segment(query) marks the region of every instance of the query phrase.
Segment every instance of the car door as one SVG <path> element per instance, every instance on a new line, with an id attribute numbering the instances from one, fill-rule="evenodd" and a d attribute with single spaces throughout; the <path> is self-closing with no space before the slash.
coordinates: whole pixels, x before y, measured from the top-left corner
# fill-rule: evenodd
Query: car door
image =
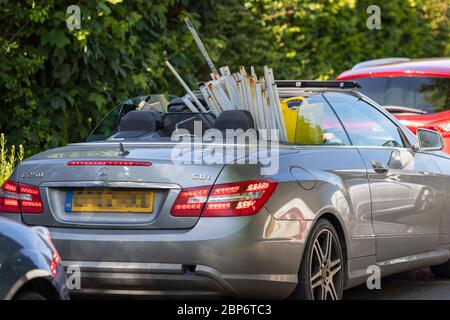
<path id="1" fill-rule="evenodd" d="M 301 154 L 291 157 L 289 172 L 296 178 L 303 189 L 313 188 L 314 192 L 305 194 L 308 203 L 316 207 L 310 212 L 318 212 L 329 206 L 329 200 L 338 213 L 340 218 L 345 224 L 348 236 L 347 253 L 347 259 L 371 256 L 375 256 L 375 238 L 370 217 L 370 192 L 364 163 L 356 147 L 351 146 L 347 135 L 335 113 L 321 94 L 316 94 L 308 97 L 302 101 L 298 109 L 295 137 L 295 141 L 298 145 Z M 322 182 L 321 187 L 305 185 L 302 180 L 309 181 L 311 176 Z M 353 270 L 352 272 L 364 274 L 365 270 Z M 294 199 L 299 197 L 298 193 L 291 195 Z M 294 188 L 292 192 L 297 192 Z"/>
<path id="2" fill-rule="evenodd" d="M 439 175 L 439 169 L 429 154 L 413 151 L 406 137 L 396 123 L 379 110 L 363 100 L 351 95 L 330 93 L 327 98 L 341 119 L 353 145 L 357 146 L 366 166 L 371 194 L 372 212 L 372 220 L 376 238 L 376 247 L 377 258 L 380 262 L 434 250 L 437 245 L 443 201 L 442 197 L 443 187 Z"/>
<path id="3" fill-rule="evenodd" d="M 440 169 L 442 177 L 442 181 L 444 188 L 444 195 L 443 208 L 441 216 L 439 245 L 447 247 L 450 242 L 450 155 L 446 154 L 442 152 L 431 152 L 433 160 Z"/>

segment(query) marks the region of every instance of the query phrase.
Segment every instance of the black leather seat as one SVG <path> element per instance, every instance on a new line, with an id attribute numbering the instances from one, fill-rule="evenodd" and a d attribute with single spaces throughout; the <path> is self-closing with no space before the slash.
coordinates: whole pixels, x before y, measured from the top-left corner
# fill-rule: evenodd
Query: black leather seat
<path id="1" fill-rule="evenodd" d="M 145 134 L 156 132 L 159 128 L 159 113 L 152 110 L 136 110 L 128 112 L 121 120 L 119 128 L 119 132 L 114 138 L 136 138 Z"/>
<path id="2" fill-rule="evenodd" d="M 233 110 L 231 111 L 224 111 L 219 115 L 215 121 L 214 126 L 217 129 L 223 131 L 230 129 L 236 130 L 237 129 L 242 129 L 245 131 L 249 129 L 255 129 L 254 121 L 253 117 L 249 111 L 241 110 Z"/>

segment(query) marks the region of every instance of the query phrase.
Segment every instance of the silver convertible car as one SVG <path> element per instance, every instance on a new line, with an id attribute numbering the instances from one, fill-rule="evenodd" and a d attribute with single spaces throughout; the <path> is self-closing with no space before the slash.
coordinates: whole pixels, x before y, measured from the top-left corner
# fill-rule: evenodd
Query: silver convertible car
<path id="1" fill-rule="evenodd" d="M 234 152 L 237 145 L 254 147 L 254 143 L 236 143 L 236 138 L 211 139 L 204 136 L 208 129 L 227 130 L 239 129 L 243 134 L 255 127 L 253 119 L 244 111 L 223 112 L 216 118 L 209 113 L 190 113 L 179 99 L 155 95 L 132 99 L 119 105 L 104 118 L 85 143 L 78 143 L 40 153 L 22 162 L 2 188 L 0 195 L 0 215 L 31 226 L 42 225 L 48 227 L 65 266 L 78 267 L 81 272 L 81 284 L 75 293 L 187 296 L 206 296 L 219 295 L 255 298 L 340 299 L 345 289 L 364 283 L 377 269 L 382 276 L 424 266 L 432 266 L 432 271 L 439 277 L 450 277 L 450 157 L 442 152 L 442 139 L 436 131 L 422 130 L 415 136 L 375 102 L 355 90 L 356 82 L 278 81 L 279 95 L 297 116 L 294 143 L 266 139 L 257 132 L 247 136 L 259 147 L 244 153 Z M 266 140 L 270 140 L 270 153 L 260 147 L 269 145 Z M 157 107 L 142 108 L 143 104 Z"/>

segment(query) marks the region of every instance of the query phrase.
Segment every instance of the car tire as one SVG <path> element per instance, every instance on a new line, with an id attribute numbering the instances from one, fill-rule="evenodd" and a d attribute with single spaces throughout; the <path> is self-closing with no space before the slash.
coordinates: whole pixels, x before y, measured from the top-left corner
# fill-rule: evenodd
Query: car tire
<path id="1" fill-rule="evenodd" d="M 341 243 L 338 235 L 332 224 L 327 219 L 320 219 L 312 229 L 305 248 L 298 276 L 298 285 L 290 297 L 291 299 L 312 300 L 339 300 L 342 298 L 344 283 L 344 270 L 345 262 Z M 331 243 L 331 251 L 329 248 Z"/>
<path id="2" fill-rule="evenodd" d="M 32 291 L 26 291 L 19 293 L 15 298 L 14 296 L 14 300 L 41 300 L 39 301 L 47 300 L 44 296 L 36 292 Z"/>
<path id="3" fill-rule="evenodd" d="M 434 276 L 441 278 L 450 278 L 450 260 L 440 265 L 432 266 L 430 268 Z"/>

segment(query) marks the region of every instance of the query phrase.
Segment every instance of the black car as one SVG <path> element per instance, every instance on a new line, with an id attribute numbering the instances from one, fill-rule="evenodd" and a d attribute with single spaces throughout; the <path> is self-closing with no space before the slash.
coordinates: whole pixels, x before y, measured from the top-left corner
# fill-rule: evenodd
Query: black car
<path id="1" fill-rule="evenodd" d="M 0 217 L 0 299 L 8 300 L 12 299 L 23 300 L 65 300 L 69 299 L 68 291 L 66 287 L 66 275 L 61 263 L 59 254 L 51 242 L 50 234 L 46 228 L 40 227 L 30 228 Z"/>

